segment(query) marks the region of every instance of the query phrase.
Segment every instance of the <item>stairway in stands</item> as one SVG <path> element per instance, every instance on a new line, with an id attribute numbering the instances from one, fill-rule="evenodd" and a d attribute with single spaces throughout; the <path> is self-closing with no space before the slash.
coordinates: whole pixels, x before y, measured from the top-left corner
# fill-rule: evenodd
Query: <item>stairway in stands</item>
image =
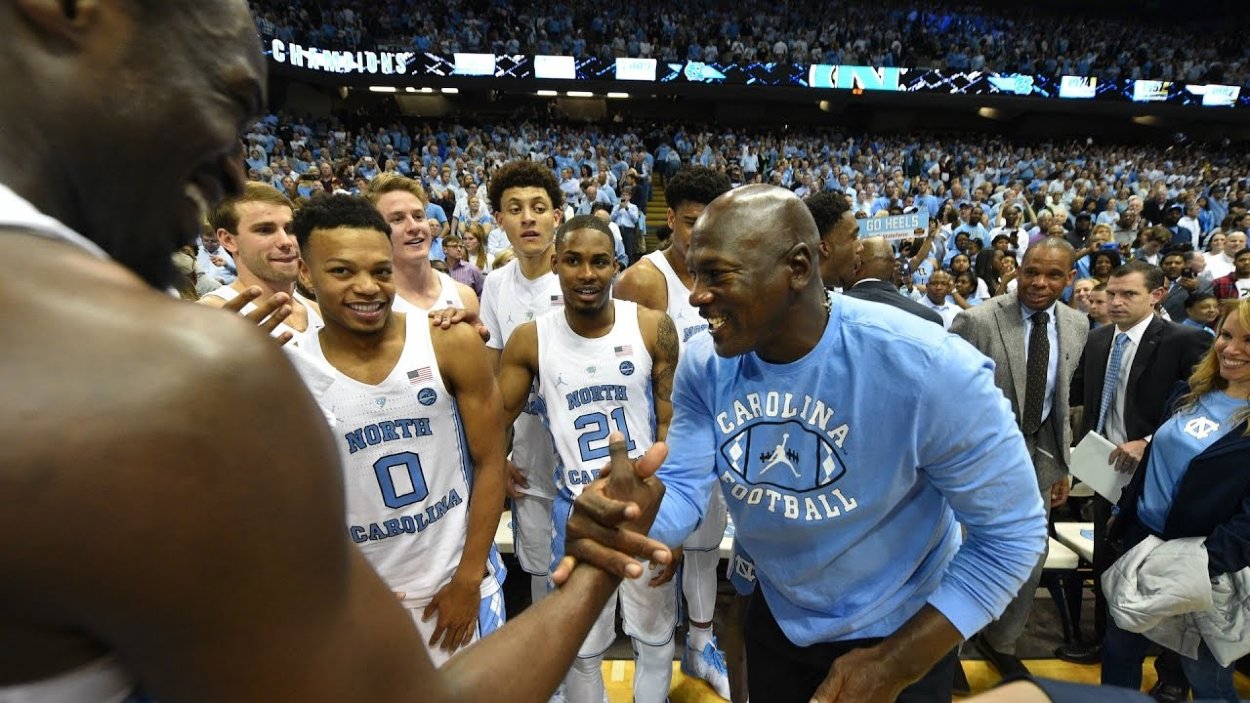
<path id="1" fill-rule="evenodd" d="M 667 207 L 664 196 L 664 188 L 666 184 L 666 179 L 658 173 L 654 173 L 652 179 L 651 197 L 646 204 L 645 213 L 645 219 L 647 231 L 646 246 L 648 253 L 660 248 L 660 243 L 656 235 L 659 229 L 667 225 Z"/>

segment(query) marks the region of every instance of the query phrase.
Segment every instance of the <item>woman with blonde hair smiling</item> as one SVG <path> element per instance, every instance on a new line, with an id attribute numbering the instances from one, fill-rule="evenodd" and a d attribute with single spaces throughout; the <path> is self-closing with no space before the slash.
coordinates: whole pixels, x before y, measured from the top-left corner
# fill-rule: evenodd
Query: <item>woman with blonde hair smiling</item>
<path id="1" fill-rule="evenodd" d="M 1144 459 L 1122 495 L 1107 533 L 1110 541 L 1122 540 L 1125 557 L 1142 558 L 1128 552 L 1151 536 L 1167 541 L 1200 537 L 1192 547 L 1200 562 L 1206 562 L 1214 593 L 1226 589 L 1225 577 L 1250 566 L 1250 499 L 1250 329 L 1250 300 L 1242 300 L 1223 307 L 1212 347 L 1196 365 L 1185 388 L 1180 389 L 1171 414 L 1155 432 Z M 1108 616 L 1102 663 L 1102 683 L 1132 688 L 1140 688 L 1143 660 L 1150 642 L 1145 635 L 1123 629 L 1115 614 L 1131 622 L 1130 612 L 1142 609 L 1146 598 L 1134 588 L 1121 590 L 1108 585 Z M 1210 643 L 1204 638 L 1193 652 L 1179 658 L 1196 699 L 1239 700 L 1233 684 L 1233 669 L 1222 640 Z M 1228 615 L 1217 595 L 1215 609 L 1194 614 L 1210 613 L 1217 621 Z M 1180 554 L 1179 549 L 1168 557 L 1175 562 Z M 1162 595 L 1181 597 L 1180 585 L 1176 592 Z M 1226 635 L 1244 637 L 1246 632 L 1233 632 Z M 1146 555 L 1142 568 L 1151 562 Z"/>

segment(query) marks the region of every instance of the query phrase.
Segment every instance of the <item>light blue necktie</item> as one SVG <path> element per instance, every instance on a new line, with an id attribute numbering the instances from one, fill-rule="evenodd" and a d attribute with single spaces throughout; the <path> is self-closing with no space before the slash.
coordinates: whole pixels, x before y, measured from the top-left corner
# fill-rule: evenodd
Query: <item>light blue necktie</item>
<path id="1" fill-rule="evenodd" d="M 1101 435 L 1105 426 L 1108 411 L 1114 401 L 1115 393 L 1119 378 L 1123 351 L 1129 339 L 1126 333 L 1121 332 L 1116 336 L 1113 348 L 1106 371 L 1100 402 L 1099 416 L 1095 431 Z"/>

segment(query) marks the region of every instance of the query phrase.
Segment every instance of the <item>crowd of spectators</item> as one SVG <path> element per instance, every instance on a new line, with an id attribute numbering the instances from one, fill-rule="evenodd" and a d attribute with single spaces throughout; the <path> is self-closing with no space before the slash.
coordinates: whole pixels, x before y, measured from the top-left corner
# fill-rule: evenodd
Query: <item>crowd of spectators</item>
<path id="1" fill-rule="evenodd" d="M 823 128 L 780 130 L 768 127 L 714 130 L 671 123 L 634 127 L 611 123 L 594 125 L 528 120 L 491 125 L 429 121 L 345 127 L 334 120 L 268 115 L 245 132 L 249 178 L 271 183 L 297 202 L 331 192 L 359 193 L 378 173 L 400 173 L 420 181 L 428 197 L 427 213 L 437 237 L 459 235 L 481 269 L 509 246 L 496 224 L 485 192 L 491 173 L 506 161 L 524 158 L 546 164 L 559 179 L 567 216 L 602 212 L 627 233 L 654 234 L 662 222 L 646 222 L 645 211 L 655 183 L 684 165 L 701 165 L 725 172 L 733 184 L 764 182 L 786 187 L 803 197 L 824 191 L 843 192 L 857 218 L 924 212 L 931 222 L 929 237 L 899 242 L 901 285 L 919 297 L 935 270 L 952 273 L 951 301 L 963 306 L 1011 288 L 1013 264 L 1030 244 L 1045 236 L 1065 236 L 1080 252 L 1079 277 L 1101 280 L 1124 259 L 1139 258 L 1161 265 L 1172 251 L 1185 255 L 1168 270 L 1178 284 L 1184 270 L 1186 292 L 1250 291 L 1250 274 L 1216 285 L 1231 274 L 1250 227 L 1250 160 L 1241 148 L 1192 144 L 1183 146 L 1117 145 L 1080 141 L 1019 143 L 985 135 L 847 135 Z M 1173 319 L 1185 318 L 1185 299 L 1175 298 Z M 1081 285 L 1076 300 L 1083 305 L 1088 293 Z M 442 247 L 435 246 L 431 257 L 442 259 Z"/>
<path id="2" fill-rule="evenodd" d="M 413 0 L 255 0 L 251 5 L 261 34 L 332 49 L 382 49 L 436 53 L 555 54 L 582 57 L 652 57 L 666 61 L 822 63 L 1089 76 L 1229 84 L 1250 87 L 1250 45 L 1246 41 L 1246 19 L 1199 12 L 1182 21 L 1164 21 L 1152 11 L 1118 17 L 1073 16 L 1051 7 L 986 8 L 964 2 L 933 0 L 886 1 L 853 0 L 819 3 L 773 3 L 766 7 L 706 0 L 694 0 L 676 5 L 650 1 L 608 4 L 577 0 L 540 0 L 524 3 L 478 0 L 418 3 Z"/>
<path id="3" fill-rule="evenodd" d="M 1180 204 L 1189 229 L 1201 238 L 1222 225 L 1231 201 L 1241 201 L 1250 187 L 1245 149 L 1200 145 L 1175 146 L 1098 144 L 1088 140 L 1023 143 L 985 135 L 848 135 L 826 128 L 781 130 L 777 128 L 719 129 L 665 123 L 646 127 L 526 121 L 486 125 L 427 121 L 411 126 L 400 122 L 347 128 L 332 119 L 318 120 L 271 115 L 253 125 L 245 134 L 250 177 L 270 182 L 295 197 L 308 197 L 314 190 L 354 190 L 379 172 L 397 172 L 420 179 L 434 201 L 462 199 L 465 189 L 483 190 L 492 169 L 511 159 L 524 158 L 547 163 L 560 180 L 569 201 L 576 206 L 587 198 L 587 187 L 594 187 L 590 202 L 616 203 L 623 188 L 635 190 L 633 202 L 646 203 L 654 174 L 669 175 L 683 164 L 697 164 L 725 171 L 733 183 L 768 182 L 805 194 L 834 189 L 848 194 L 857 213 L 869 214 L 921 206 L 937 219 L 966 201 L 986 205 L 989 227 L 1002 200 L 1025 200 L 1034 216 L 1046 210 L 1072 218 L 1083 211 L 1121 233 L 1162 222 L 1168 205 Z M 1141 202 L 1139 220 L 1121 222 L 1135 200 Z"/>

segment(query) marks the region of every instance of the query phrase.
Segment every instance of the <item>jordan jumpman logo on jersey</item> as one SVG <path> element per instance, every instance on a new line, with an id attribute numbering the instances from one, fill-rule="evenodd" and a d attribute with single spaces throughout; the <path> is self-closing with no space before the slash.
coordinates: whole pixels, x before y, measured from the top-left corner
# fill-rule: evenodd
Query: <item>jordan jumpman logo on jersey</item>
<path id="1" fill-rule="evenodd" d="M 790 433 L 783 433 L 782 439 L 781 443 L 776 446 L 771 455 L 760 457 L 768 462 L 760 472 L 761 477 L 770 469 L 779 464 L 786 464 L 796 478 L 801 478 L 801 474 L 794 465 L 792 456 L 793 452 L 787 450 L 786 445 Z"/>

